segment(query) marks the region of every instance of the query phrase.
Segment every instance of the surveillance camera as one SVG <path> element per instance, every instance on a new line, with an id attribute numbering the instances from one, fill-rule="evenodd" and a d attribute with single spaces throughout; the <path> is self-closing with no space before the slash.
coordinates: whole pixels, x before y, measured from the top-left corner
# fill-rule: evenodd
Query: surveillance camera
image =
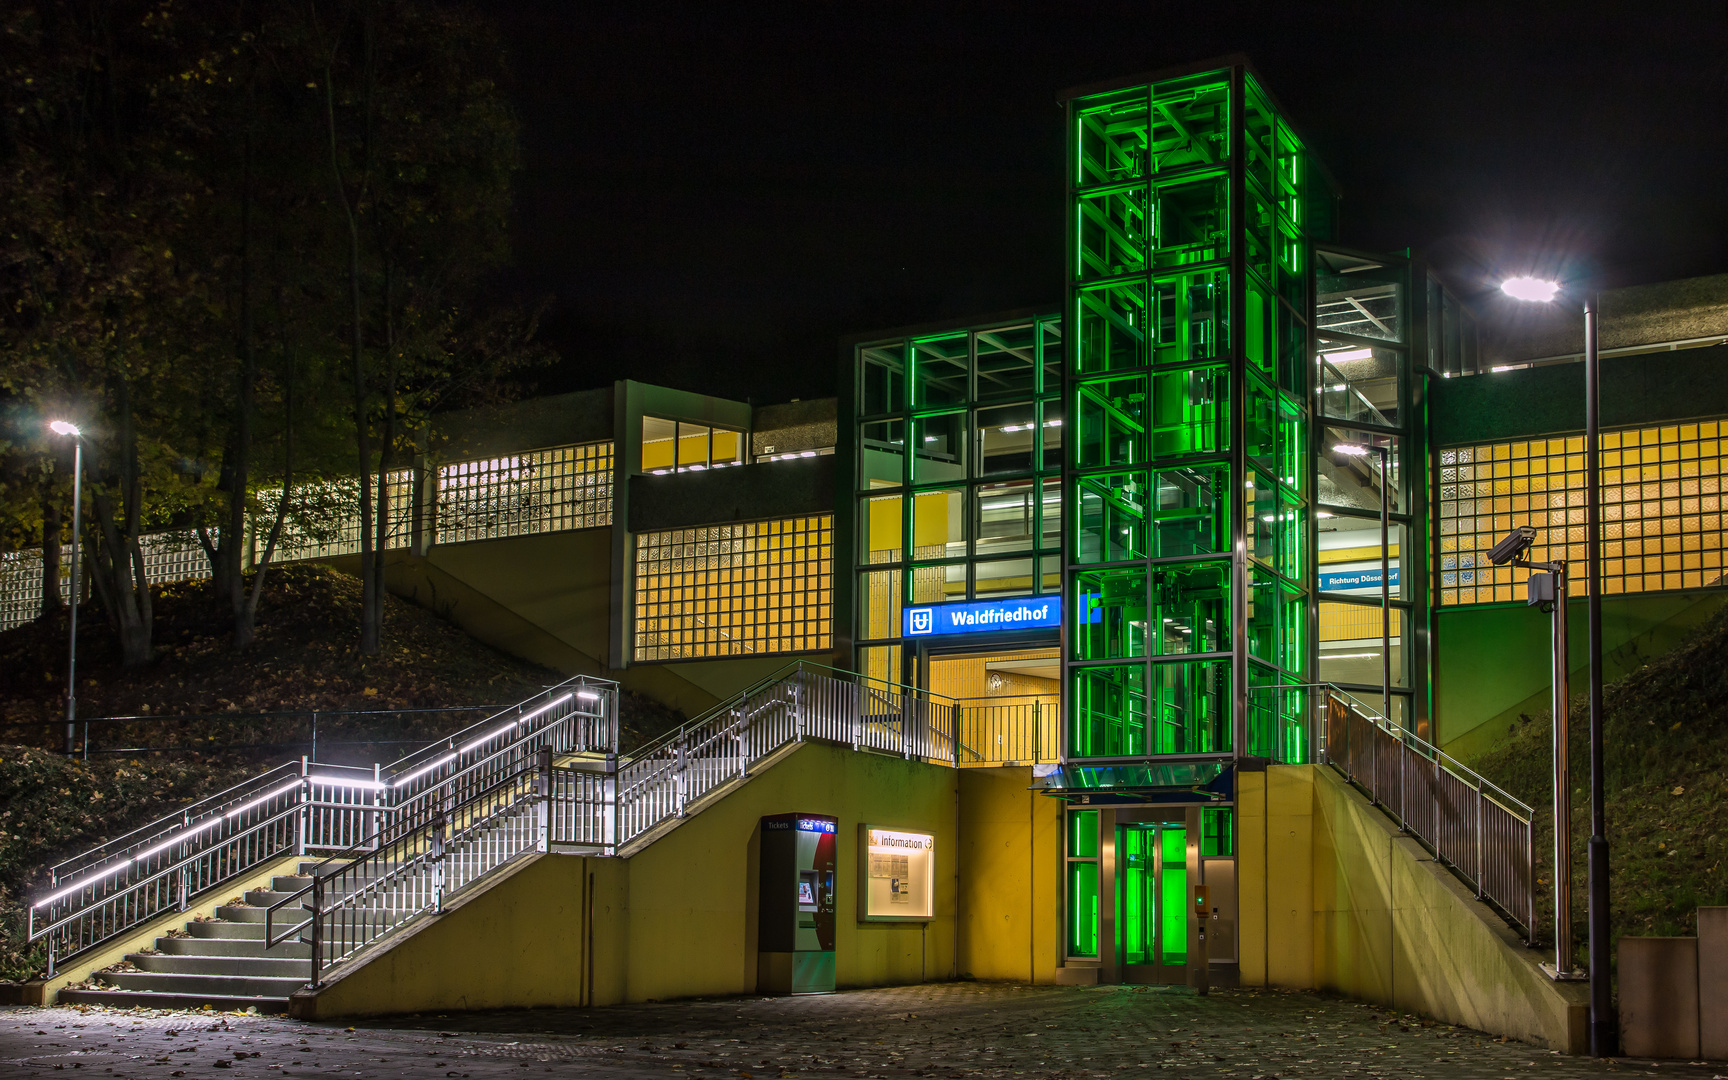
<path id="1" fill-rule="evenodd" d="M 1537 530 L 1528 524 L 1516 528 L 1489 551 L 1488 557 L 1492 564 L 1498 566 L 1515 561 L 1522 557 L 1532 544 L 1537 534 Z"/>

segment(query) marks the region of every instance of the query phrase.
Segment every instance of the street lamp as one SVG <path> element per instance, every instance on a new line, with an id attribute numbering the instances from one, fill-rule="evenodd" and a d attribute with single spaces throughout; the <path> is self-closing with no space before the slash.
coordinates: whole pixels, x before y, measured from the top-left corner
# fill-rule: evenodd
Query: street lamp
<path id="1" fill-rule="evenodd" d="M 78 427 L 68 422 L 56 420 L 49 424 L 50 429 L 58 435 L 71 437 L 74 447 L 74 488 L 72 530 L 71 576 L 71 593 L 69 607 L 69 644 L 66 749 L 68 756 L 73 755 L 75 740 L 76 708 L 76 641 L 80 578 L 81 492 L 81 466 L 82 434 Z"/>
<path id="2" fill-rule="evenodd" d="M 1608 891 L 1609 868 L 1605 805 L 1604 715 L 1601 646 L 1600 494 L 1598 300 L 1593 292 L 1583 297 L 1585 351 L 1586 477 L 1586 558 L 1588 617 L 1588 649 L 1590 669 L 1589 717 L 1592 833 L 1588 842 L 1588 923 L 1591 1014 L 1590 1042 L 1592 1056 L 1607 1056 L 1613 1049 L 1615 1031 L 1611 1017 L 1609 896 Z M 1501 286 L 1506 295 L 1525 301 L 1552 302 L 1561 290 L 1557 282 L 1527 277 L 1507 279 Z"/>
<path id="3" fill-rule="evenodd" d="M 1339 443 L 1334 446 L 1335 452 L 1354 457 L 1364 457 L 1372 453 L 1378 455 L 1380 460 L 1380 523 L 1382 644 L 1383 714 L 1387 722 L 1392 722 L 1390 702 L 1391 684 L 1389 540 L 1389 448 L 1381 445 L 1350 443 Z"/>

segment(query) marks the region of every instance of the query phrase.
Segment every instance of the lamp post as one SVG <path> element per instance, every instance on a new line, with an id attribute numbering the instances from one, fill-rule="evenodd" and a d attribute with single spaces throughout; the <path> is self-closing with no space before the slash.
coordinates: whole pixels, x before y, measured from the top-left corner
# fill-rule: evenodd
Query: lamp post
<path id="1" fill-rule="evenodd" d="M 71 423 L 56 420 L 48 425 L 54 433 L 72 438 L 74 449 L 74 477 L 71 568 L 71 592 L 69 604 L 69 637 L 68 690 L 66 720 L 66 753 L 72 757 L 75 743 L 76 705 L 76 638 L 80 582 L 81 488 L 81 463 L 82 437 L 80 429 Z"/>
<path id="2" fill-rule="evenodd" d="M 1604 1057 L 1613 1052 L 1615 1039 L 1609 971 L 1610 962 L 1609 877 L 1609 852 L 1606 834 L 1603 683 L 1601 656 L 1600 466 L 1599 431 L 1600 360 L 1598 342 L 1598 299 L 1594 293 L 1584 296 L 1585 373 L 1586 565 L 1588 617 L 1588 652 L 1590 671 L 1589 715 L 1591 834 L 1588 843 L 1588 974 L 1590 985 L 1590 1048 L 1593 1056 Z M 1505 294 L 1524 301 L 1552 302 L 1560 290 L 1558 283 L 1524 276 L 1502 283 Z"/>
<path id="3" fill-rule="evenodd" d="M 1381 445 L 1352 443 L 1340 443 L 1333 446 L 1336 452 L 1354 457 L 1364 457 L 1370 454 L 1378 454 L 1380 461 L 1380 526 L 1382 645 L 1383 717 L 1391 723 L 1390 692 L 1392 683 L 1390 641 L 1389 521 L 1389 448 Z"/>

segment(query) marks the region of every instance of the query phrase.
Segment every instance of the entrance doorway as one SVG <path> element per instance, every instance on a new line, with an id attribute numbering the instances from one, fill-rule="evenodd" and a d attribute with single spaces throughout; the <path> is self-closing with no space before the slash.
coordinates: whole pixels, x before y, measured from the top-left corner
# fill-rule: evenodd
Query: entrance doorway
<path id="1" fill-rule="evenodd" d="M 1116 879 L 1117 945 L 1122 982 L 1138 984 L 1181 984 L 1186 982 L 1189 944 L 1188 831 L 1183 822 L 1124 822 L 1116 827 L 1117 874 Z"/>
<path id="2" fill-rule="evenodd" d="M 967 651 L 930 651 L 923 653 L 922 684 L 934 693 L 952 699 L 956 708 L 955 725 L 959 766 L 1039 765 L 1058 761 L 1061 728 L 1060 689 L 1060 652 L 1054 648 L 972 648 Z"/>

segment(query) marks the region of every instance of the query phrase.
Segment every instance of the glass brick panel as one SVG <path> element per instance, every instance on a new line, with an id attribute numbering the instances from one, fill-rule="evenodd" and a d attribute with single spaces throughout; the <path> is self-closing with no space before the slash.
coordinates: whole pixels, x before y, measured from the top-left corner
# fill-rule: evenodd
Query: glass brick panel
<path id="1" fill-rule="evenodd" d="M 1077 394 L 1077 409 L 1079 428 L 1076 463 L 1080 468 L 1135 464 L 1146 460 L 1146 424 L 1149 404 L 1146 378 L 1138 377 L 1093 381 L 1080 384 Z"/>
<path id="2" fill-rule="evenodd" d="M 819 651 L 832 647 L 832 517 L 819 516 L 643 533 L 637 539 L 634 605 L 634 660 L 647 661 Z"/>
<path id="3" fill-rule="evenodd" d="M 1147 654 L 1147 576 L 1143 568 L 1082 573 L 1076 576 L 1073 603 L 1071 648 L 1073 657 L 1079 660 L 1140 658 Z"/>
<path id="4" fill-rule="evenodd" d="M 1152 655 L 1169 655 L 1226 651 L 1230 648 L 1231 626 L 1230 586 L 1231 572 L 1228 564 L 1207 562 L 1154 566 L 1151 579 L 1152 604 L 1149 621 Z"/>

